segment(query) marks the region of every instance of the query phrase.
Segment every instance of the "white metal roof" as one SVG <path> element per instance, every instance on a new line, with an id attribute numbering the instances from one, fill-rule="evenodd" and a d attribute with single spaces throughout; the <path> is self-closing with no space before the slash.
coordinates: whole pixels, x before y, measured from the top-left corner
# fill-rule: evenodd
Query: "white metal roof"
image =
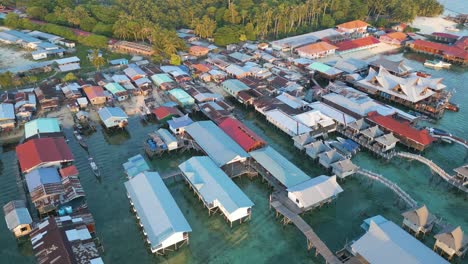
<path id="1" fill-rule="evenodd" d="M 193 157 L 179 165 L 180 170 L 181 170 L 191 183 L 203 197 L 206 203 L 218 203 L 230 214 L 241 208 L 248 208 L 253 206 L 253 203 L 242 191 L 209 157 L 204 156 L 202 157 Z M 230 219 L 232 222 L 238 219 Z"/>
<path id="2" fill-rule="evenodd" d="M 157 246 L 163 241 L 175 233 L 182 232 L 192 232 L 191 228 L 160 176 L 157 172 L 149 172 L 145 171 L 137 175 L 125 183 L 125 186 L 139 217 L 145 231 L 148 239 L 153 247 Z"/>
<path id="3" fill-rule="evenodd" d="M 328 116 L 338 122 L 342 124 L 347 124 L 355 121 L 356 119 L 355 118 L 340 111 L 336 109 L 321 102 L 315 102 L 308 105 L 314 109 L 314 110 L 318 110 L 323 114 Z"/>
<path id="4" fill-rule="evenodd" d="M 353 251 L 361 256 L 370 263 L 389 264 L 399 263 L 412 264 L 442 264 L 449 263 L 411 235 L 392 222 L 387 220 L 377 224 L 376 222 L 370 221 L 369 231 L 351 245 Z"/>
<path id="5" fill-rule="evenodd" d="M 314 110 L 297 115 L 293 116 L 295 117 L 293 118 L 301 122 L 309 127 L 317 127 L 317 125 L 324 127 L 330 126 L 334 124 L 334 120 L 331 118 L 323 114 L 320 111 Z"/>
<path id="6" fill-rule="evenodd" d="M 186 131 L 219 167 L 233 162 L 245 160 L 249 155 L 230 137 L 222 130 L 211 121 L 200 121 L 188 125 L 185 129 Z"/>
<path id="7" fill-rule="evenodd" d="M 281 125 L 280 129 L 284 128 L 283 127 L 287 129 L 286 133 L 290 134 L 292 136 L 296 136 L 302 134 L 311 132 L 312 130 L 304 124 L 299 121 L 296 120 L 292 117 L 277 109 L 276 109 L 265 112 L 265 116 L 270 120 L 272 120 L 276 123 Z"/>
<path id="8" fill-rule="evenodd" d="M 336 196 L 343 191 L 343 190 L 336 180 L 336 176 L 330 176 L 321 175 L 298 184 L 294 186 L 287 189 L 288 192 L 294 193 L 297 198 L 301 201 L 302 205 L 306 208 L 313 206 L 319 203 L 328 199 Z"/>

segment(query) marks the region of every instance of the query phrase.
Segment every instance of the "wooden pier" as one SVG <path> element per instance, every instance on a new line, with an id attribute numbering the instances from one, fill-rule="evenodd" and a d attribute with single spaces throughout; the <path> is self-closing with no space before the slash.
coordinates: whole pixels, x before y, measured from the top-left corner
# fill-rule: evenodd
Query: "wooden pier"
<path id="1" fill-rule="evenodd" d="M 182 172 L 178 169 L 177 169 L 175 170 L 174 170 L 163 173 L 160 174 L 161 178 L 164 180 L 172 178 L 176 179 L 175 178 L 178 176 L 182 176 Z"/>
<path id="2" fill-rule="evenodd" d="M 355 173 L 364 176 L 372 180 L 374 180 L 381 183 L 389 188 L 411 208 L 413 208 L 417 206 L 417 202 L 412 198 L 396 184 L 392 182 L 384 177 L 376 173 L 363 169 L 359 168 L 357 172 Z"/>
<path id="3" fill-rule="evenodd" d="M 294 212 L 289 209 L 281 202 L 272 196 L 271 195 L 270 202 L 270 206 L 274 208 L 276 212 L 276 216 L 283 215 L 282 223 L 285 225 L 292 223 L 303 233 L 307 240 L 307 250 L 316 249 L 315 256 L 321 255 L 325 260 L 326 263 L 335 264 L 340 264 L 342 263 L 332 252 L 313 230 L 298 214 Z"/>
<path id="4" fill-rule="evenodd" d="M 451 185 L 467 194 L 468 192 L 468 188 L 462 182 L 458 180 L 453 176 L 449 174 L 433 162 L 430 160 L 420 155 L 404 152 L 399 152 L 398 151 L 397 156 L 408 159 L 412 160 L 416 160 L 426 165 L 434 172 Z"/>
<path id="5" fill-rule="evenodd" d="M 461 138 L 451 135 L 443 135 L 431 134 L 432 137 L 442 139 L 448 140 L 452 142 L 454 142 L 463 146 L 467 149 L 468 149 L 468 141 L 465 140 Z"/>

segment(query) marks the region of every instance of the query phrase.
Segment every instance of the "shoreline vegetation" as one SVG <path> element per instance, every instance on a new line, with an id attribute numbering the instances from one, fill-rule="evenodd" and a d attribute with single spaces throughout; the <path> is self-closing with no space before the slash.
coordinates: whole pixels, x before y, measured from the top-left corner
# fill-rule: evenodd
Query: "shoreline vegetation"
<path id="1" fill-rule="evenodd" d="M 25 2 L 10 1 L 10 5 L 24 11 L 32 19 L 20 18 L 15 14 L 6 15 L 5 25 L 9 27 L 43 31 L 61 36 L 87 46 L 98 48 L 105 48 L 110 37 L 134 41 L 144 41 L 153 46 L 155 53 L 152 60 L 157 61 L 170 58 L 179 51 L 187 49 L 184 43 L 175 32 L 175 28 L 191 28 L 199 37 L 212 39 L 216 45 L 221 46 L 248 40 L 263 40 L 276 39 L 331 27 L 343 22 L 358 19 L 363 19 L 378 27 L 394 22 L 408 22 L 419 16 L 435 17 L 442 14 L 444 7 L 435 0 L 327 0 L 323 1 L 312 0 L 289 1 L 280 3 L 258 0 L 239 0 L 235 1 L 203 0 L 196 4 L 185 0 L 176 1 L 156 0 L 123 0 L 107 1 L 106 5 L 96 5 L 94 1 L 84 0 L 77 5 L 73 1 L 36 0 Z M 79 34 L 80 30 L 92 33 L 83 35 Z"/>

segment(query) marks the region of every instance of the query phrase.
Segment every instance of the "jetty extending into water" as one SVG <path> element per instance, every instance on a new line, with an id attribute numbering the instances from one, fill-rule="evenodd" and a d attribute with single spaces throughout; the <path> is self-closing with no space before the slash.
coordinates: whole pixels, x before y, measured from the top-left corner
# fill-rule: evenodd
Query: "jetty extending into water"
<path id="1" fill-rule="evenodd" d="M 437 138 L 454 142 L 463 146 L 467 149 L 468 149 L 468 141 L 458 137 L 454 136 L 450 134 L 448 135 L 443 135 L 433 134 L 431 135 L 435 138 Z"/>
<path id="2" fill-rule="evenodd" d="M 396 155 L 400 157 L 412 160 L 416 160 L 426 165 L 434 172 L 451 185 L 467 194 L 468 192 L 468 188 L 463 184 L 467 184 L 468 183 L 463 183 L 455 178 L 455 177 L 451 175 L 446 172 L 436 164 L 430 160 L 420 155 L 410 153 L 406 152 L 398 152 Z"/>
<path id="3" fill-rule="evenodd" d="M 360 167 L 356 173 L 356 174 L 364 176 L 370 179 L 381 183 L 389 188 L 411 208 L 413 208 L 417 206 L 417 202 L 412 198 L 396 184 L 387 179 L 381 175 L 378 174 L 361 168 Z"/>

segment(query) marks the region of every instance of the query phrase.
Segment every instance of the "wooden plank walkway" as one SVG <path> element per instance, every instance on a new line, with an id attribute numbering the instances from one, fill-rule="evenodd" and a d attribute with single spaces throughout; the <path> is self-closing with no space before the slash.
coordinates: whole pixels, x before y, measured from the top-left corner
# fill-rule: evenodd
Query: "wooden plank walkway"
<path id="1" fill-rule="evenodd" d="M 417 202 L 412 198 L 396 184 L 392 182 L 384 177 L 376 173 L 363 169 L 359 168 L 357 172 L 356 173 L 360 175 L 364 176 L 372 180 L 378 181 L 386 186 L 390 189 L 398 196 L 411 208 L 413 208 L 417 206 Z"/>
<path id="2" fill-rule="evenodd" d="M 332 252 L 319 237 L 307 223 L 297 214 L 291 211 L 278 200 L 272 200 L 271 205 L 279 214 L 283 215 L 284 219 L 284 224 L 291 222 L 304 234 L 307 240 L 307 246 L 308 250 L 315 248 L 316 250 L 316 256 L 321 255 L 325 259 L 326 263 L 335 264 L 341 264 L 341 262 Z"/>
<path id="3" fill-rule="evenodd" d="M 178 169 L 170 171 L 167 172 L 161 173 L 160 174 L 160 175 L 163 180 L 171 178 L 174 178 L 180 175 L 182 175 L 182 172 Z"/>
<path id="4" fill-rule="evenodd" d="M 467 187 L 463 185 L 463 183 L 451 175 L 450 175 L 432 161 L 420 155 L 410 153 L 406 152 L 399 152 L 396 154 L 400 157 L 406 158 L 412 160 L 416 160 L 426 165 L 443 179 L 450 184 L 456 188 L 466 193 L 468 193 L 468 189 Z"/>
<path id="5" fill-rule="evenodd" d="M 451 135 L 441 135 L 431 134 L 431 136 L 433 136 L 435 138 L 445 139 L 456 143 L 461 145 L 468 149 L 468 141 L 465 140 L 461 138 Z"/>

